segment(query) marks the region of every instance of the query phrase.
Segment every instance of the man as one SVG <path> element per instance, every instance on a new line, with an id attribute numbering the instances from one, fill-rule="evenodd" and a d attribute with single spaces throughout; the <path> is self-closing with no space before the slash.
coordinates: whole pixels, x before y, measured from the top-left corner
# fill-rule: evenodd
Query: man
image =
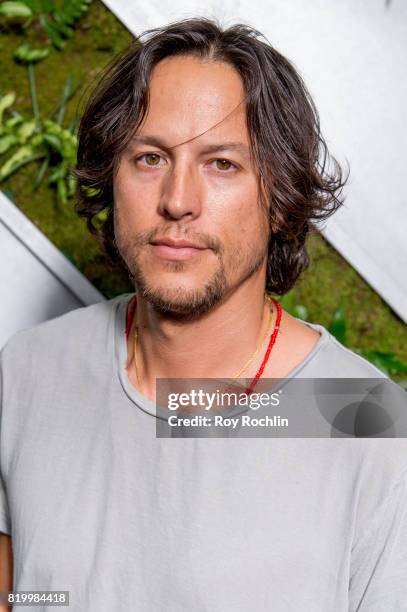
<path id="1" fill-rule="evenodd" d="M 158 439 L 156 379 L 234 378 L 241 373 L 250 381 L 264 367 L 259 378 L 386 378 L 373 366 L 338 343 L 322 325 L 301 322 L 265 299 L 265 291 L 281 295 L 290 289 L 308 262 L 304 243 L 314 220 L 325 218 L 339 207 L 343 182 L 338 165 L 330 176 L 318 155 L 327 150 L 320 135 L 317 114 L 302 81 L 292 65 L 248 27 L 236 25 L 224 31 L 213 21 L 195 18 L 158 29 L 111 64 L 89 102 L 81 121 L 76 175 L 79 181 L 77 209 L 112 257 L 121 261 L 134 281 L 135 292 L 74 311 L 13 336 L 2 351 L 1 507 L 4 584 L 11 589 L 69 591 L 69 603 L 73 611 L 284 611 L 407 610 L 405 586 L 407 550 L 407 452 L 405 440 L 255 439 Z M 102 226 L 92 224 L 99 211 L 109 212 Z M 13 547 L 13 584 L 7 581 Z"/>

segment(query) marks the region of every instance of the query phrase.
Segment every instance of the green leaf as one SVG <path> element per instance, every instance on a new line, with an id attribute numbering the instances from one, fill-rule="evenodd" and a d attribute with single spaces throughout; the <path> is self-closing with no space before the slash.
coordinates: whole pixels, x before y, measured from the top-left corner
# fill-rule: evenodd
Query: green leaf
<path id="1" fill-rule="evenodd" d="M 101 192 L 101 190 L 97 188 L 95 188 L 89 187 L 85 185 L 81 185 L 81 191 L 87 196 L 85 197 L 91 198 L 100 194 Z"/>
<path id="2" fill-rule="evenodd" d="M 65 42 L 62 37 L 60 33 L 55 25 L 51 23 L 49 19 L 43 15 L 40 17 L 40 21 L 47 34 L 56 48 L 60 50 L 64 48 Z"/>
<path id="3" fill-rule="evenodd" d="M 44 8 L 44 0 L 24 0 L 30 7 L 33 12 L 38 15 L 47 12 Z"/>
<path id="4" fill-rule="evenodd" d="M 44 134 L 42 133 L 37 133 L 33 135 L 30 141 L 30 145 L 36 148 L 43 144 L 44 138 Z"/>
<path id="5" fill-rule="evenodd" d="M 64 11 L 66 15 L 72 19 L 77 20 L 79 19 L 84 11 L 87 10 L 87 7 L 85 8 L 78 3 L 75 3 L 73 0 L 72 2 L 64 7 Z"/>
<path id="6" fill-rule="evenodd" d="M 8 1 L 0 3 L 0 15 L 7 17 L 23 17 L 23 18 L 32 16 L 32 12 L 30 8 L 24 2 L 12 1 Z"/>
<path id="7" fill-rule="evenodd" d="M 65 183 L 65 181 L 61 178 L 57 180 L 57 190 L 58 196 L 60 200 L 63 204 L 67 204 L 67 191 Z"/>
<path id="8" fill-rule="evenodd" d="M 21 116 L 14 116 L 5 121 L 4 126 L 6 130 L 10 130 L 19 124 L 23 122 L 23 117 Z"/>
<path id="9" fill-rule="evenodd" d="M 39 48 L 35 49 L 30 47 L 29 43 L 24 43 L 18 47 L 14 53 L 14 58 L 21 62 L 26 63 L 34 63 L 40 61 L 49 55 L 49 48 Z"/>
<path id="10" fill-rule="evenodd" d="M 33 121 L 25 122 L 19 126 L 17 132 L 20 143 L 23 144 L 27 141 L 29 137 L 31 137 L 35 131 L 36 124 L 34 119 Z"/>
<path id="11" fill-rule="evenodd" d="M 58 11 L 62 20 L 66 24 L 71 25 L 83 15 L 87 11 L 88 11 L 91 0 L 73 0 L 67 1 L 65 0 L 64 5 L 61 11 Z"/>
<path id="12" fill-rule="evenodd" d="M 14 91 L 12 91 L 0 98 L 0 127 L 2 124 L 3 114 L 5 109 L 9 107 L 14 103 L 16 95 Z"/>
<path id="13" fill-rule="evenodd" d="M 345 312 L 343 304 L 341 304 L 336 311 L 330 326 L 329 325 L 328 331 L 342 344 L 346 346 L 346 334 L 347 328 L 345 316 Z"/>
<path id="14" fill-rule="evenodd" d="M 13 146 L 17 144 L 18 144 L 18 138 L 13 134 L 7 134 L 5 135 L 0 137 L 0 154 L 3 154 Z"/>
<path id="15" fill-rule="evenodd" d="M 391 352 L 386 352 L 370 350 L 365 351 L 360 351 L 360 354 L 370 361 L 372 363 L 381 369 L 386 373 L 391 375 L 407 373 L 407 364 L 400 360 L 395 353 Z"/>
<path id="16" fill-rule="evenodd" d="M 51 13 L 55 10 L 55 1 L 53 0 L 40 0 L 41 6 L 41 12 L 50 14 Z"/>
<path id="17" fill-rule="evenodd" d="M 66 174 L 66 167 L 61 163 L 54 169 L 53 173 L 49 176 L 48 181 L 49 185 L 56 182 L 60 179 L 64 178 Z"/>
<path id="18" fill-rule="evenodd" d="M 74 175 L 70 173 L 68 176 L 67 181 L 68 193 L 68 197 L 72 197 L 75 193 L 76 189 L 76 185 L 77 181 L 75 176 Z"/>
<path id="19" fill-rule="evenodd" d="M 33 148 L 29 145 L 23 145 L 10 157 L 0 169 L 0 181 L 5 179 L 20 167 L 25 164 L 36 159 L 43 157 L 43 154 L 36 154 Z"/>
<path id="20" fill-rule="evenodd" d="M 70 14 L 69 10 L 68 10 L 64 6 L 63 10 L 57 12 L 62 22 L 69 26 L 73 25 L 75 21 L 75 17 L 74 16 Z"/>
<path id="21" fill-rule="evenodd" d="M 49 119 L 45 119 L 44 122 L 44 127 L 47 133 L 57 135 L 59 136 L 62 133 L 63 129 L 58 123 Z"/>
<path id="22" fill-rule="evenodd" d="M 42 10 L 42 4 L 41 0 L 24 0 L 27 5 L 31 9 L 32 13 L 36 13 L 37 14 L 41 12 Z"/>
<path id="23" fill-rule="evenodd" d="M 58 28 L 61 33 L 68 37 L 72 36 L 74 31 L 68 24 L 64 18 L 65 16 L 63 12 L 57 9 L 53 13 L 56 23 Z"/>
<path id="24" fill-rule="evenodd" d="M 69 73 L 65 82 L 62 94 L 60 99 L 57 105 L 52 112 L 50 116 L 54 118 L 57 124 L 62 125 L 64 115 L 67 102 L 72 98 L 82 85 L 85 79 L 84 78 L 80 79 L 78 83 L 73 87 L 74 79 L 74 73 Z M 73 133 L 76 124 L 75 117 L 68 127 L 69 132 Z M 79 121 L 79 118 L 76 119 Z"/>
<path id="25" fill-rule="evenodd" d="M 109 210 L 108 208 L 104 208 L 104 209 L 95 215 L 94 215 L 93 219 L 100 223 L 104 223 L 107 219 L 109 214 Z"/>
<path id="26" fill-rule="evenodd" d="M 50 145 L 52 149 L 56 150 L 57 152 L 61 153 L 62 148 L 62 144 L 60 139 L 57 135 L 49 134 L 45 133 L 43 136 L 44 141 Z"/>
<path id="27" fill-rule="evenodd" d="M 76 161 L 77 149 L 76 143 L 74 143 L 69 139 L 62 138 L 62 148 L 61 153 L 64 159 L 68 164 L 72 163 L 73 165 Z"/>
<path id="28" fill-rule="evenodd" d="M 49 156 L 44 159 L 44 160 L 38 173 L 33 187 L 33 191 L 37 190 L 41 183 L 45 175 L 46 170 L 48 169 L 49 161 Z"/>

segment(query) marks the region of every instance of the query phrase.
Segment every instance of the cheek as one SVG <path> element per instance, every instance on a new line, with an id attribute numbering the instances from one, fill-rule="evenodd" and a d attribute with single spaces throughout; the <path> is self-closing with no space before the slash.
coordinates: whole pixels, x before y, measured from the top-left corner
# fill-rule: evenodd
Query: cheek
<path id="1" fill-rule="evenodd" d="M 151 202 L 151 199 L 156 198 L 158 189 L 158 181 L 154 180 L 153 173 L 148 177 L 148 173 L 144 173 L 142 177 L 136 173 L 132 161 L 124 160 L 121 164 L 114 181 L 114 190 L 115 196 L 120 203 L 123 203 L 123 207 L 127 206 L 133 208 L 136 204 L 138 208 L 146 202 Z"/>
<path id="2" fill-rule="evenodd" d="M 129 169 L 120 169 L 113 183 L 113 191 L 115 210 L 115 217 L 117 217 L 117 224 L 120 228 L 123 234 L 136 231 L 141 231 L 151 226 L 151 219 L 155 210 L 153 203 L 156 197 L 154 188 L 152 184 L 148 185 L 137 182 Z"/>
<path id="3" fill-rule="evenodd" d="M 252 183 L 246 184 L 243 183 L 239 185 L 233 185 L 228 190 L 227 186 L 223 189 L 222 193 L 212 194 L 209 199 L 208 210 L 212 210 L 212 226 L 222 228 L 221 234 L 231 243 L 239 242 L 245 244 L 253 242 L 258 244 L 267 239 L 268 232 L 267 219 L 260 205 L 257 185 Z"/>

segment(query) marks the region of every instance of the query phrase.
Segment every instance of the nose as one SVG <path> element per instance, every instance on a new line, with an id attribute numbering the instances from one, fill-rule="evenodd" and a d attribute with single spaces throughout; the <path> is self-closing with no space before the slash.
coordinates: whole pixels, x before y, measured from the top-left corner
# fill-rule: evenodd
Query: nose
<path id="1" fill-rule="evenodd" d="M 162 190 L 159 207 L 161 215 L 167 218 L 180 219 L 188 216 L 191 220 L 199 216 L 201 209 L 201 182 L 197 171 L 185 160 L 178 163 L 174 163 L 173 167 L 167 172 L 162 184 Z"/>

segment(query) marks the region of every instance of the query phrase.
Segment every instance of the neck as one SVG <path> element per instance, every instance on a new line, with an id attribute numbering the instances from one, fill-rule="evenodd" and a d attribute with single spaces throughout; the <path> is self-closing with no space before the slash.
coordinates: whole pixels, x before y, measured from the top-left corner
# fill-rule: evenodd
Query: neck
<path id="1" fill-rule="evenodd" d="M 230 378 L 236 375 L 249 358 L 263 338 L 269 322 L 269 303 L 265 302 L 264 283 L 258 283 L 257 287 L 242 285 L 226 299 L 197 320 L 182 322 L 167 318 L 162 314 L 156 312 L 142 296 L 137 296 L 137 306 L 127 341 L 128 349 L 128 371 L 133 372 L 132 381 L 136 381 L 134 370 L 134 337 L 136 322 L 139 330 L 139 337 L 137 345 L 137 368 L 141 382 L 140 391 L 151 398 L 155 396 L 155 386 L 156 378 Z M 256 360 L 242 373 L 242 377 L 254 375 L 264 354 L 260 350 Z M 274 311 L 272 325 L 276 315 Z"/>

